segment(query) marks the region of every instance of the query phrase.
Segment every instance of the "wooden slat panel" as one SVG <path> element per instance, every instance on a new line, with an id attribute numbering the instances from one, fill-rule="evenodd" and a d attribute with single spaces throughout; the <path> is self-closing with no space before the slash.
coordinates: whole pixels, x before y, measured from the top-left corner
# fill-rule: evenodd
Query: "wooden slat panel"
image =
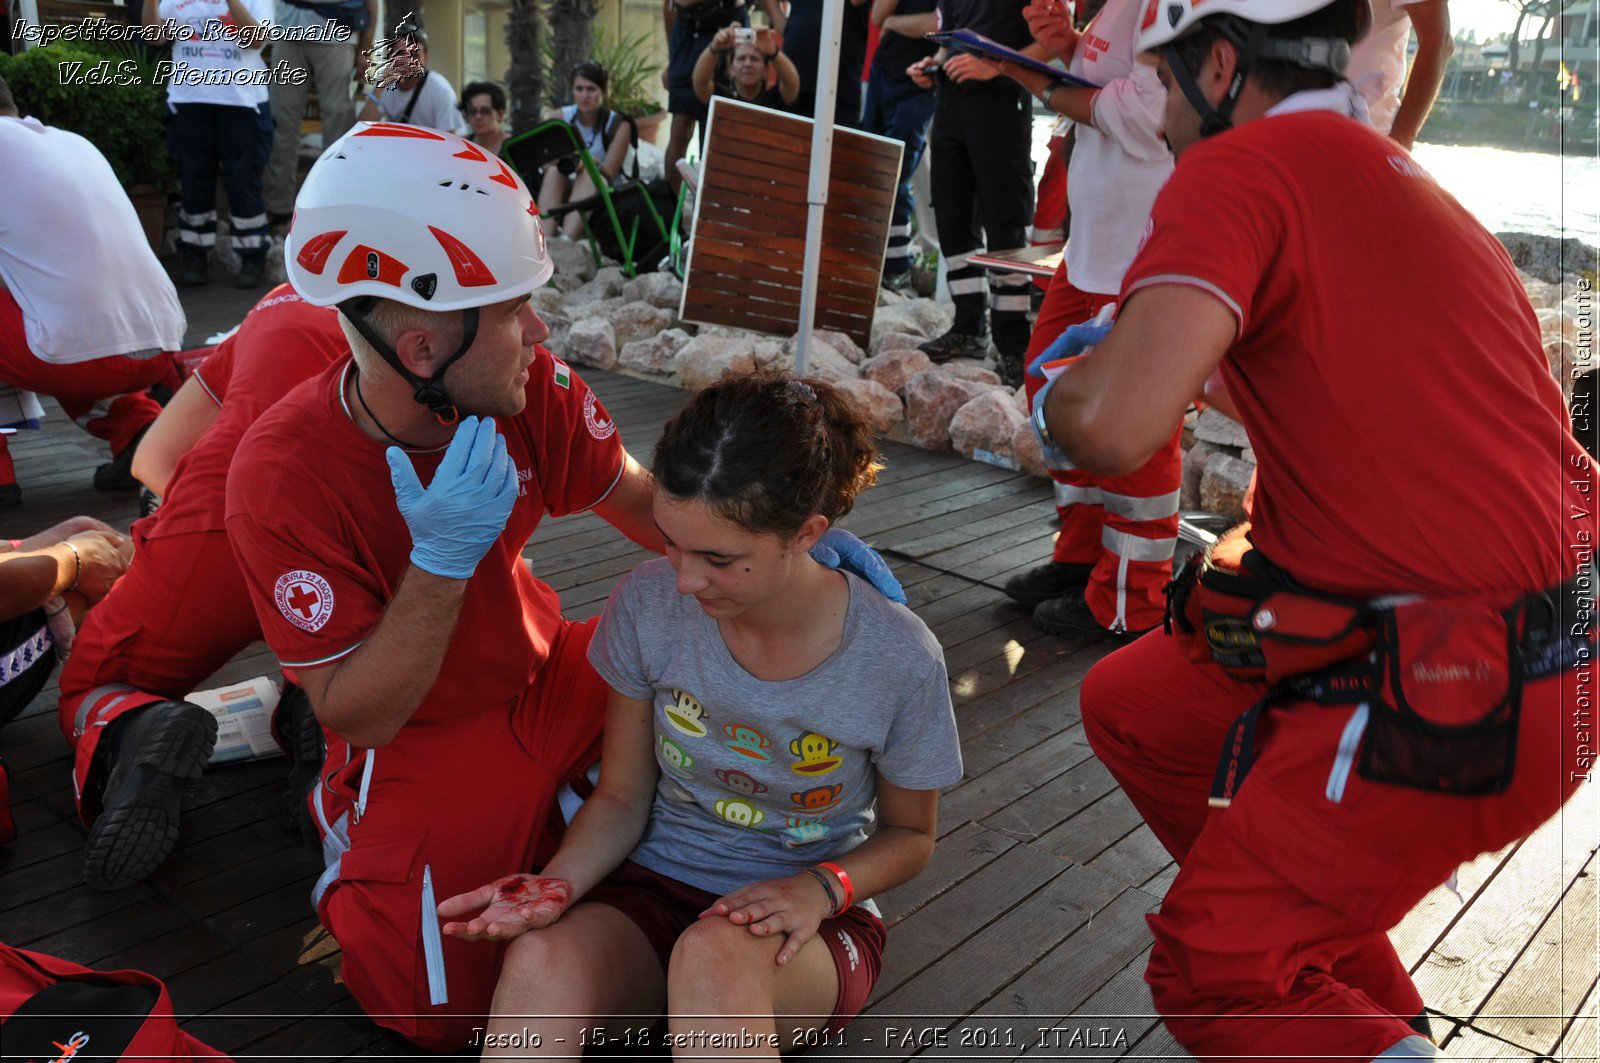
<path id="1" fill-rule="evenodd" d="M 682 318 L 692 322 L 727 325 L 788 336 L 797 330 L 808 212 L 806 200 L 812 135 L 811 121 L 719 99 L 714 105 L 686 278 Z M 848 130 L 836 130 L 823 240 L 816 325 L 846 333 L 861 347 L 868 346 L 898 170 L 898 146 Z M 766 305 L 748 305 L 750 298 Z"/>

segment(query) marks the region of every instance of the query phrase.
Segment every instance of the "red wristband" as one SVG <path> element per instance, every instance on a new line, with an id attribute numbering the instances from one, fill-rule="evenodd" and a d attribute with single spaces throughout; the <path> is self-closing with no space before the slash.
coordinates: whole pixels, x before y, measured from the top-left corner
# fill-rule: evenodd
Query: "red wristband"
<path id="1" fill-rule="evenodd" d="M 835 915 L 841 914 L 852 906 L 854 902 L 854 888 L 848 873 L 835 863 L 829 862 L 822 862 L 815 866 L 830 872 L 839 880 L 844 892 L 844 898 Z"/>

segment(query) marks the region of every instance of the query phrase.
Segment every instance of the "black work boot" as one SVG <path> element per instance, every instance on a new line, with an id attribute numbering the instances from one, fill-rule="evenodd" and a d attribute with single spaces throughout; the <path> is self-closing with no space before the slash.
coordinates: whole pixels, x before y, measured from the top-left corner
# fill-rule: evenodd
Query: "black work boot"
<path id="1" fill-rule="evenodd" d="M 150 426 L 146 425 L 133 438 L 110 462 L 98 466 L 93 475 L 93 484 L 96 490 L 107 491 L 137 490 L 141 483 L 131 474 L 131 465 L 139 444 Z"/>
<path id="2" fill-rule="evenodd" d="M 986 356 L 988 348 L 988 330 L 986 322 L 977 333 L 959 332 L 954 326 L 939 337 L 920 344 L 919 349 L 926 353 L 932 362 L 939 364 L 957 358 L 973 358 L 981 360 Z"/>
<path id="3" fill-rule="evenodd" d="M 320 847 L 320 835 L 308 806 L 308 796 L 318 783 L 325 755 L 325 736 L 305 692 L 295 684 L 286 682 L 276 713 L 276 729 L 288 759 L 288 771 L 283 802 L 286 829 L 297 833 L 313 847 Z"/>
<path id="4" fill-rule="evenodd" d="M 1091 640 L 1111 638 L 1121 641 L 1130 641 L 1152 629 L 1112 631 L 1106 628 L 1095 618 L 1088 606 L 1082 590 L 1074 590 L 1063 595 L 1040 603 L 1034 608 L 1033 619 L 1040 628 L 1048 633 L 1065 638 Z"/>
<path id="5" fill-rule="evenodd" d="M 1002 352 L 997 355 L 996 368 L 1002 382 L 1006 387 L 1014 389 L 1022 386 L 1024 382 L 1024 356 L 1020 354 L 1009 354 Z"/>
<path id="6" fill-rule="evenodd" d="M 185 248 L 180 250 L 181 255 L 178 284 L 185 287 L 201 287 L 208 283 L 209 276 L 207 256 L 204 250 L 190 250 Z"/>
<path id="7" fill-rule="evenodd" d="M 85 850 L 84 880 L 93 889 L 114 890 L 136 885 L 154 872 L 168 858 L 178 841 L 181 801 L 189 786 L 202 775 L 216 741 L 219 726 L 211 713 L 191 703 L 166 701 L 150 705 L 115 721 L 101 741 L 109 776 L 102 795 L 102 810 L 89 835 Z"/>
<path id="8" fill-rule="evenodd" d="M 235 278 L 234 287 L 238 289 L 253 289 L 261 286 L 264 269 L 264 258 L 253 256 L 249 258 L 242 258 Z"/>
<path id="9" fill-rule="evenodd" d="M 1094 566 L 1089 564 L 1052 561 L 1012 577 L 1004 585 L 1004 593 L 1014 601 L 1033 604 L 1059 597 L 1071 591 L 1085 587 Z"/>

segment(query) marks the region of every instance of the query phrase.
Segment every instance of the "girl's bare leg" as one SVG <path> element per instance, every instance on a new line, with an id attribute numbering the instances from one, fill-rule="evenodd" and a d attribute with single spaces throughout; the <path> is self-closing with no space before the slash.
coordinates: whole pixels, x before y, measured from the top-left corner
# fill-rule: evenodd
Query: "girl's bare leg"
<path id="1" fill-rule="evenodd" d="M 781 934 L 761 938 L 751 934 L 747 926 L 730 923 L 725 918 L 709 917 L 691 926 L 677 941 L 671 959 L 668 986 L 669 1029 L 674 1036 L 676 1059 L 731 1059 L 727 1047 L 711 1047 L 719 1033 L 723 1044 L 758 1043 L 739 1059 L 773 1059 L 798 1042 L 801 1033 L 822 1028 L 830 1018 L 838 998 L 839 978 L 832 955 L 821 937 L 810 939 L 788 963 L 779 967 L 774 960 L 785 939 Z"/>
<path id="2" fill-rule="evenodd" d="M 639 1016 L 633 1026 L 649 1026 L 662 1011 L 666 997 L 666 977 L 644 933 L 619 911 L 603 904 L 578 904 L 553 925 L 521 935 L 508 946 L 485 1035 L 482 1058 L 503 1057 L 577 1059 L 583 1054 L 583 1030 L 607 1024 L 600 1016 Z"/>
<path id="3" fill-rule="evenodd" d="M 557 224 L 549 215 L 550 211 L 568 201 L 570 184 L 569 179 L 557 169 L 554 162 L 545 167 L 537 204 L 540 214 L 540 224 L 547 240 L 556 234 Z"/>

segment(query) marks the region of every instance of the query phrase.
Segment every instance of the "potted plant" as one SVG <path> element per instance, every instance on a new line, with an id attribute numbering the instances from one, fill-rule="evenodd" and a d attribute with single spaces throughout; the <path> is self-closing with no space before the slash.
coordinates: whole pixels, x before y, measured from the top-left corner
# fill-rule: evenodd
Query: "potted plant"
<path id="1" fill-rule="evenodd" d="M 176 174 L 168 150 L 164 122 L 166 88 L 156 82 L 154 57 L 140 42 L 57 42 L 13 56 L 0 54 L 0 71 L 23 113 L 44 123 L 83 135 L 104 155 L 135 206 L 153 250 L 160 252 L 167 204 Z"/>
<path id="2" fill-rule="evenodd" d="M 614 40 L 602 30 L 597 33 L 592 57 L 604 66 L 609 75 L 608 99 L 611 109 L 634 118 L 640 140 L 654 143 L 665 115 L 665 110 L 659 98 L 661 65 L 651 58 L 652 36 L 646 33 Z"/>

